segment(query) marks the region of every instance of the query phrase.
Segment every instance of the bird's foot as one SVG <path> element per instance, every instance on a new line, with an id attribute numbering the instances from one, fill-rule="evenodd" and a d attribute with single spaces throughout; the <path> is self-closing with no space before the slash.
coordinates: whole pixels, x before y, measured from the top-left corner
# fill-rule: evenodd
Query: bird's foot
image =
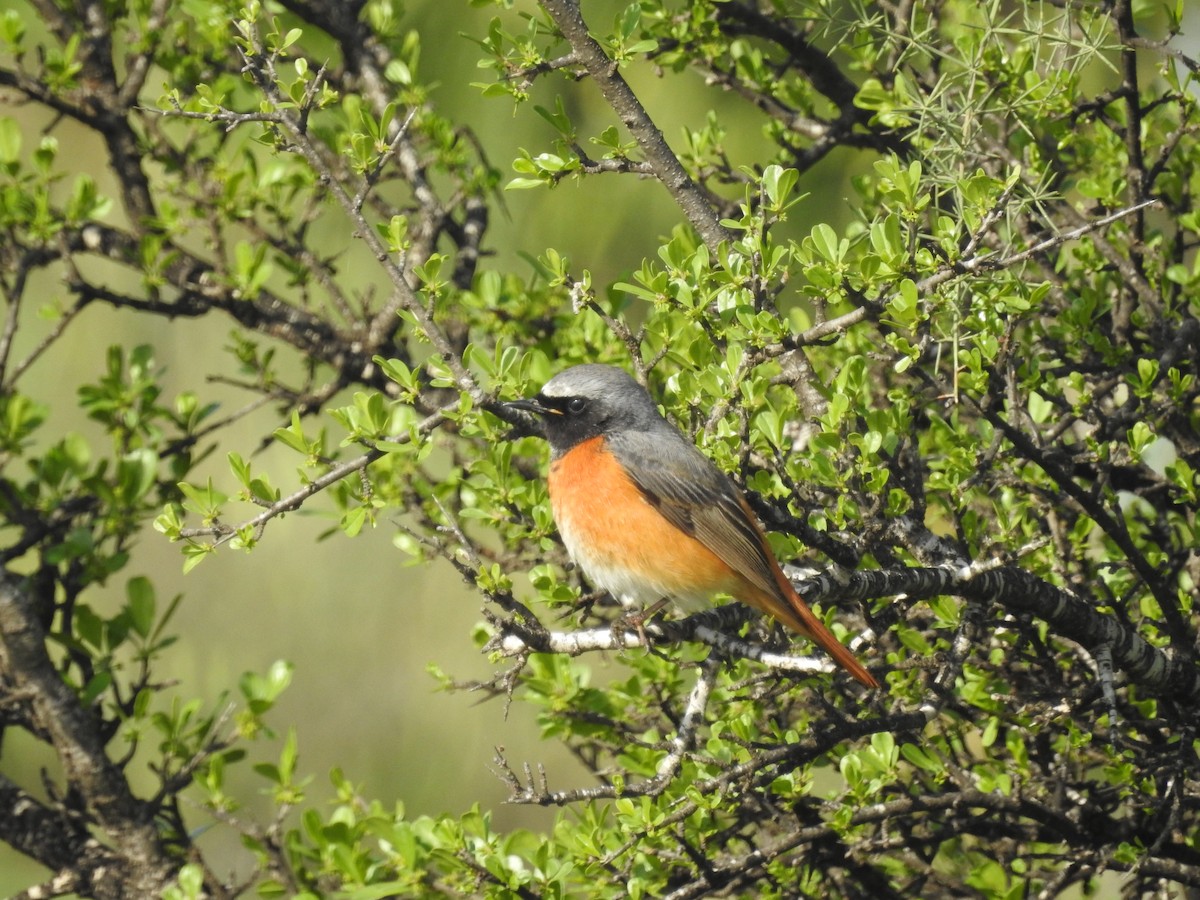
<path id="1" fill-rule="evenodd" d="M 638 636 L 640 645 L 649 652 L 661 656 L 664 655 L 655 650 L 645 629 L 645 625 L 653 619 L 663 608 L 667 602 L 667 598 L 663 598 L 642 610 L 628 612 L 613 622 L 612 627 L 614 639 L 619 645 L 623 643 L 623 635 L 629 630 L 633 630 Z"/>

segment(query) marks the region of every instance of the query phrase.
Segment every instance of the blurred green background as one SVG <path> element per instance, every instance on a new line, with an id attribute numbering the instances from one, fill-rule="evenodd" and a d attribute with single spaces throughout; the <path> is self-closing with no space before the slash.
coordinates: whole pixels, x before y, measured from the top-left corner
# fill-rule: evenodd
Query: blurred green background
<path id="1" fill-rule="evenodd" d="M 298 731 L 301 771 L 313 774 L 309 800 L 330 797 L 328 771 L 337 764 L 370 797 L 402 802 L 410 815 L 462 811 L 475 804 L 492 811 L 496 827 L 549 828 L 554 811 L 505 805 L 507 790 L 491 769 L 495 746 L 503 746 L 511 763 L 545 764 L 557 789 L 581 785 L 582 772 L 559 743 L 540 743 L 532 709 L 480 701 L 478 694 L 439 692 L 426 667 L 433 663 L 457 679 L 486 678 L 494 669 L 476 649 L 470 635 L 480 618 L 480 599 L 444 562 L 409 568 L 406 556 L 392 546 L 388 521 L 352 540 L 339 533 L 320 543 L 316 538 L 332 524 L 318 496 L 302 511 L 273 522 L 252 555 L 225 549 L 184 576 L 180 551 L 153 532 L 144 534 L 129 566 L 92 605 L 119 609 L 128 576 L 147 574 L 156 584 L 160 605 L 179 592 L 186 596 L 170 630 L 182 639 L 168 651 L 160 676 L 176 681 L 180 697 L 201 696 L 211 706 L 247 671 L 263 672 L 279 658 L 295 664 L 294 681 L 271 718 L 279 736 L 260 758 L 270 757 L 292 724 Z M 570 258 L 576 275 L 589 268 L 599 289 L 638 266 L 682 218 L 657 182 L 609 175 L 561 185 L 557 189 L 505 192 L 502 213 L 493 211 L 483 267 L 532 275 L 521 254 L 536 256 L 552 246 Z M 255 398 L 205 377 L 232 368 L 226 347 L 233 322 L 218 317 L 170 322 L 92 305 L 30 374 L 50 412 L 47 441 L 71 430 L 98 439 L 74 403 L 77 386 L 101 376 L 108 346 L 149 343 L 166 373 L 167 394 L 190 390 L 232 412 Z M 534 153 L 549 149 L 555 132 L 527 105 L 517 109 L 506 99 L 485 99 L 472 83 L 492 77 L 475 65 L 482 52 L 462 34 L 484 34 L 495 9 L 428 0 L 409 4 L 408 25 L 422 34 L 421 79 L 436 86 L 432 100 L 443 112 L 471 127 L 505 181 L 512 175 L 510 163 L 522 147 Z M 656 76 L 642 68 L 626 74 L 670 142 L 678 144 L 683 122 L 699 128 L 712 104 L 724 101 L 693 74 Z M 73 125 L 0 96 L 1 113 L 21 121 L 27 152 L 46 133 L 58 138 L 61 166 L 88 172 L 111 194 L 104 149 Z M 814 194 L 798 211 L 837 224 L 853 215 L 844 168 L 864 161 L 833 157 L 802 179 L 801 188 Z M 221 447 L 191 480 L 196 484 L 210 473 L 218 486 L 232 486 L 224 455 L 232 449 L 248 457 L 280 422 L 267 406 L 220 434 Z M 534 102 L 552 108 L 558 92 L 587 136 L 615 123 L 592 85 L 545 78 L 536 85 Z M 766 146 L 757 114 L 732 100 L 720 113 L 729 131 L 726 148 L 735 164 L 762 164 Z M 12 729 L 3 744 L 4 772 L 28 788 L 40 793 L 40 768 L 52 764 Z M 0 847 L 0 893 L 10 893 L 46 876 L 21 858 Z M 267 449 L 254 459 L 286 493 L 297 485 L 294 454 Z M 51 327 L 26 315 L 13 354 L 20 359 Z M 243 766 L 231 771 L 230 794 L 251 799 L 263 784 Z M 361 250 L 347 233 L 323 235 L 325 249 L 344 248 L 348 262 Z M 587 3 L 586 14 L 596 22 L 609 22 L 624 2 Z M 46 303 L 65 296 L 63 286 L 48 280 L 38 286 Z M 214 848 L 233 837 L 216 827 L 204 838 Z M 220 855 L 235 867 L 237 846 Z M 209 820 L 202 810 L 193 811 L 197 827 Z M 508 27 L 521 27 L 510 12 Z"/>

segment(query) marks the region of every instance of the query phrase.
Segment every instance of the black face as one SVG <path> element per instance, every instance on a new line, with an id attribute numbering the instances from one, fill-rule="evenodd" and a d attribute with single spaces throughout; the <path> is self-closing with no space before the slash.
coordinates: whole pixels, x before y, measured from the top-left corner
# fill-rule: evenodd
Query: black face
<path id="1" fill-rule="evenodd" d="M 652 398 L 629 374 L 617 367 L 598 364 L 584 364 L 567 369 L 547 381 L 537 397 L 508 404 L 514 408 L 534 413 L 541 419 L 543 432 L 557 457 L 583 441 L 602 435 L 614 436 L 627 432 L 650 432 L 678 435 L 674 428 L 662 419 Z"/>
<path id="2" fill-rule="evenodd" d="M 579 443 L 601 434 L 609 417 L 604 411 L 604 401 L 582 396 L 547 396 L 544 392 L 531 399 L 515 401 L 507 404 L 511 407 L 534 413 L 540 417 L 544 434 L 556 455 L 565 452 Z"/>

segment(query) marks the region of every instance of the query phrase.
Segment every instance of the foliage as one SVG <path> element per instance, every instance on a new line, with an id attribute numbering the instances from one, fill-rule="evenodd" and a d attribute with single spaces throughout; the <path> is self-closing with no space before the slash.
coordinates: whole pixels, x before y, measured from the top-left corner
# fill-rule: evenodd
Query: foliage
<path id="1" fill-rule="evenodd" d="M 7 310 L 0 342 L 0 727 L 25 730 L 58 758 L 46 795 L 0 772 L 0 839 L 56 873 L 38 896 L 546 896 L 1048 896 L 1098 890 L 1104 872 L 1123 872 L 1130 895 L 1200 887 L 1195 654 L 1200 553 L 1200 373 L 1197 62 L 1179 38 L 1182 1 L 1089 4 L 638 1 L 625 6 L 498 2 L 487 33 L 471 34 L 487 97 L 551 126 L 548 143 L 518 152 L 506 181 L 422 75 L 423 36 L 393 0 L 65 4 L 28 0 L 0 14 L 0 87 L 93 133 L 107 154 L 112 190 L 80 173 L 52 129 L 39 138 L 0 116 L 0 284 Z M 169 693 L 156 677 L 178 603 L 126 568 L 134 539 L 178 541 L 189 568 L 217 553 L 280 538 L 288 511 L 325 504 L 346 536 L 383 526 L 417 562 L 446 558 L 480 594 L 494 679 L 476 688 L 537 709 L 543 738 L 567 745 L 595 777 L 582 787 L 497 757 L 513 801 L 561 807 L 552 833 L 500 832 L 484 808 L 419 818 L 368 796 L 339 770 L 333 807 L 311 805 L 297 760 L 304 728 L 270 720 L 292 668 L 246 676 L 216 708 Z M 587 593 L 556 539 L 541 475 L 546 449 L 501 401 L 529 394 L 556 370 L 585 360 L 623 364 L 653 388 L 667 414 L 744 487 L 780 558 L 814 565 L 795 577 L 887 687 L 871 694 L 797 656 L 769 625 L 728 606 L 626 636 L 608 599 Z M 278 484 L 224 434 L 233 422 L 195 389 L 167 398 L 153 348 L 117 345 L 75 402 L 108 443 L 58 430 L 32 370 L 93 307 L 179 321 L 224 314 L 235 325 L 222 377 L 278 410 L 272 441 L 295 455 L 295 478 Z M 678 207 L 677 225 L 637 268 L 606 284 L 557 248 L 530 248 L 533 276 L 487 258 L 502 189 L 542 191 L 597 177 L 648 179 Z M 250 861 L 237 881 L 195 845 L 196 823 L 239 832 Z M 708 110 L 667 140 L 653 110 L 653 78 Z M 268 823 L 247 818 L 227 774 L 251 765 L 279 813 Z M 847 218 L 820 207 L 807 192 L 850 172 Z M 127 602 L 112 615 L 94 605 L 95 589 L 123 578 Z M 327 250 L 327 234 L 354 233 L 362 248 L 352 266 Z M 221 477 L 194 477 L 195 463 L 218 449 L 229 465 Z M 762 139 L 747 153 L 729 129 L 752 119 Z M 593 90 L 604 100 L 600 125 L 578 111 Z M 274 728 L 286 735 L 275 759 L 255 743 Z M 55 284 L 38 333 L 28 305 Z"/>

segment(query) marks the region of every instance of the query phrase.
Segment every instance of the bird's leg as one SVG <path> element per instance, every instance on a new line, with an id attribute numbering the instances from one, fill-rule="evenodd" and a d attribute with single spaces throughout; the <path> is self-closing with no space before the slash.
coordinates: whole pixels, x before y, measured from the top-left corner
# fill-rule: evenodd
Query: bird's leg
<path id="1" fill-rule="evenodd" d="M 632 628 L 638 635 L 641 644 L 648 652 L 654 652 L 644 626 L 648 622 L 664 608 L 670 598 L 664 597 L 642 610 L 628 612 L 613 622 L 614 639 L 618 637 L 626 628 Z"/>

